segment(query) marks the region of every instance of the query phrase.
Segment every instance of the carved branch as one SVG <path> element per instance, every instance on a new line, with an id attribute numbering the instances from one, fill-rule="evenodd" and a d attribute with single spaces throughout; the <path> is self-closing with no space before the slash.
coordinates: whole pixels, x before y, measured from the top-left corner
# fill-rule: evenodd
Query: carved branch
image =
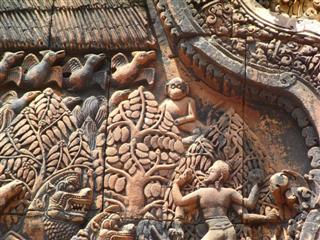
<path id="1" fill-rule="evenodd" d="M 106 202 L 108 202 L 119 205 L 121 207 L 122 211 L 125 211 L 126 209 L 125 205 L 121 202 L 119 200 L 113 199 L 106 199 Z"/>
<path id="2" fill-rule="evenodd" d="M 146 135 L 163 135 L 168 136 L 174 139 L 178 140 L 179 138 L 180 137 L 175 134 L 171 132 L 166 132 L 160 131 L 162 130 L 147 128 L 149 129 L 145 129 L 139 132 L 136 136 L 137 139 L 141 139 L 142 138 Z"/>
<path id="3" fill-rule="evenodd" d="M 154 167 L 155 169 L 159 164 L 161 160 L 160 156 L 161 155 L 157 154 L 157 157 L 156 161 L 152 167 L 153 168 L 150 168 L 146 174 L 146 176 L 151 176 L 153 171 L 154 171 Z M 148 173 L 152 172 L 151 173 L 151 174 Z"/>
<path id="4" fill-rule="evenodd" d="M 128 179 L 132 177 L 128 174 L 128 173 L 123 170 L 115 168 L 108 164 L 106 164 L 106 168 L 105 173 L 117 173 L 127 178 Z"/>
<path id="5" fill-rule="evenodd" d="M 151 176 L 152 175 L 156 172 L 162 170 L 169 170 L 174 168 L 178 166 L 178 163 L 174 163 L 176 164 L 164 164 L 155 166 L 150 169 L 146 174 L 147 176 Z"/>
<path id="6" fill-rule="evenodd" d="M 161 176 L 150 176 L 148 179 L 148 181 L 157 181 L 166 182 L 166 183 L 170 181 L 169 179 Z"/>
<path id="7" fill-rule="evenodd" d="M 41 166 L 43 164 L 40 162 L 35 158 L 31 156 L 23 154 L 19 154 L 21 155 L 11 156 L 0 156 L 1 159 L 7 159 L 18 158 L 22 158 L 24 157 L 32 159 L 32 160 Z"/>
<path id="8" fill-rule="evenodd" d="M 68 114 L 65 112 L 62 114 L 55 120 L 50 124 L 40 131 L 40 134 L 42 134 L 47 130 L 57 123 L 58 121 L 62 120 L 62 118 L 66 115 Z"/>
<path id="9" fill-rule="evenodd" d="M 145 170 L 139 161 L 135 154 L 134 150 L 136 142 L 137 141 L 133 140 L 130 143 L 130 151 L 132 158 L 137 166 L 140 170 L 141 171 L 144 173 L 145 173 Z"/>
<path id="10" fill-rule="evenodd" d="M 146 107 L 145 99 L 143 91 L 143 88 L 140 87 L 139 89 L 139 93 L 141 98 L 142 103 L 142 107 L 139 120 L 138 121 L 136 127 L 138 131 L 141 130 L 143 123 L 145 115 Z"/>
<path id="11" fill-rule="evenodd" d="M 123 104 L 125 103 L 121 102 L 118 107 L 120 112 L 121 117 L 126 121 L 130 129 L 131 129 L 131 133 L 134 132 L 136 132 L 136 127 L 132 121 L 127 117 L 123 109 Z"/>
<path id="12" fill-rule="evenodd" d="M 160 117 L 154 125 L 149 128 L 150 129 L 155 129 L 160 125 L 164 118 L 166 106 L 164 106 L 164 108 L 161 113 Z"/>
<path id="13" fill-rule="evenodd" d="M 43 112 L 41 116 L 40 117 L 39 122 L 42 121 L 43 121 L 43 119 L 46 113 L 48 112 L 49 108 L 49 104 L 47 103 L 50 103 L 50 97 L 49 96 L 45 97 L 48 99 L 46 106 L 46 110 L 44 111 Z"/>
<path id="14" fill-rule="evenodd" d="M 161 207 L 163 205 L 164 201 L 165 200 L 157 200 L 153 201 L 152 203 L 150 203 L 143 207 L 143 208 L 140 212 L 141 215 L 145 214 L 148 211 L 152 208 L 154 207 L 158 207 L 156 206 Z"/>
<path id="15" fill-rule="evenodd" d="M 34 133 L 36 137 L 39 144 L 40 149 L 42 154 L 42 159 L 43 161 L 41 165 L 42 165 L 41 169 L 40 170 L 40 175 L 43 174 L 45 175 L 46 171 L 46 163 L 45 152 L 43 144 L 40 136 L 38 131 L 36 131 L 31 123 L 31 122 L 28 115 L 26 113 L 25 116 L 27 120 L 27 121 Z M 44 176 L 43 176 L 44 178 L 46 177 Z"/>
<path id="16" fill-rule="evenodd" d="M 80 139 L 79 148 L 76 154 L 72 160 L 71 159 L 71 155 L 70 157 L 69 150 L 67 155 L 69 159 L 70 160 L 72 161 L 70 163 L 69 166 L 73 165 L 79 155 L 80 154 L 83 143 L 83 138 L 79 136 L 77 137 Z"/>
<path id="17" fill-rule="evenodd" d="M 126 125 L 130 128 L 131 128 L 130 123 L 127 121 L 119 121 L 121 122 L 117 122 L 112 124 L 107 127 L 107 132 L 111 131 L 113 129 L 118 126 L 122 125 Z"/>
<path id="18" fill-rule="evenodd" d="M 128 199 L 128 197 L 111 191 L 109 191 L 108 190 L 104 192 L 107 194 L 113 195 L 111 196 L 119 199 L 118 200 L 122 201 L 123 202 L 127 201 Z"/>

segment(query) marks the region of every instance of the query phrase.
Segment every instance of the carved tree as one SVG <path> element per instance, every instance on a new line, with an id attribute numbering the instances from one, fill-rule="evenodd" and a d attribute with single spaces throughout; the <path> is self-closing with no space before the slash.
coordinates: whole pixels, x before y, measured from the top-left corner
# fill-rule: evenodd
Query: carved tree
<path id="1" fill-rule="evenodd" d="M 105 200 L 109 203 L 115 203 L 121 206 L 128 216 L 133 217 L 137 217 L 141 216 L 153 208 L 163 203 L 164 186 L 169 182 L 173 169 L 177 166 L 180 159 L 180 154 L 184 152 L 184 148 L 178 130 L 174 124 L 174 120 L 168 112 L 159 110 L 157 101 L 153 95 L 149 91 L 144 91 L 143 87 L 140 87 L 128 96 L 128 100 L 123 101 L 111 112 L 106 124 L 100 131 L 97 141 L 97 147 L 99 151 L 100 166 L 96 170 L 98 182 L 98 189 L 101 189 L 102 178 L 105 173 L 104 183 L 106 197 Z"/>
<path id="2" fill-rule="evenodd" d="M 90 164 L 91 154 L 87 139 L 81 130 L 77 129 L 75 119 L 67 108 L 62 102 L 62 99 L 54 93 L 52 89 L 48 88 L 26 107 L 17 116 L 6 130 L 0 134 L 0 179 L 5 183 L 18 179 L 24 183 L 24 189 L 15 197 L 16 201 L 10 201 L 2 212 L 1 222 L 5 222 L 8 227 L 13 223 L 17 222 L 19 218 L 27 208 L 30 202 L 46 179 L 51 175 L 57 171 L 73 165 Z"/>

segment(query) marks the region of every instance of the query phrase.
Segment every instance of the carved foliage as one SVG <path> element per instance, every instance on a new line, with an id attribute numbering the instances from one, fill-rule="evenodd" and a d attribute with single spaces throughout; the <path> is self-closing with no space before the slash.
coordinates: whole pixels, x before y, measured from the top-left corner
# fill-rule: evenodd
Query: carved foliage
<path id="1" fill-rule="evenodd" d="M 174 126 L 172 116 L 166 111 L 159 111 L 158 104 L 153 95 L 147 91 L 143 91 L 143 87 L 140 87 L 128 96 L 128 100 L 121 102 L 118 107 L 111 112 L 106 127 L 106 134 L 107 138 L 104 141 L 104 133 L 98 135 L 97 145 L 100 146 L 105 142 L 105 149 L 103 153 L 105 157 L 105 166 L 100 166 L 97 170 L 99 175 L 105 168 L 105 173 L 106 201 L 119 204 L 128 215 L 134 217 L 141 216 L 154 207 L 162 204 L 163 188 L 168 181 L 168 177 L 176 166 L 181 154 L 184 150 L 177 128 Z"/>
<path id="2" fill-rule="evenodd" d="M 60 170 L 76 164 L 89 164 L 91 157 L 91 153 L 86 139 L 81 130 L 77 130 L 75 119 L 67 108 L 62 102 L 62 99 L 53 93 L 52 89 L 48 88 L 26 107 L 17 116 L 6 130 L 0 134 L 0 147 L 1 179 L 5 179 L 5 181 L 11 181 L 16 178 L 24 183 L 24 189 L 20 193 L 19 199 L 24 201 L 13 201 L 7 206 L 3 213 L 21 213 L 26 210 L 28 203 L 37 192 L 47 177 Z M 5 222 L 10 226 L 12 222 L 19 221 L 17 216 L 3 214 L 1 220 Z"/>

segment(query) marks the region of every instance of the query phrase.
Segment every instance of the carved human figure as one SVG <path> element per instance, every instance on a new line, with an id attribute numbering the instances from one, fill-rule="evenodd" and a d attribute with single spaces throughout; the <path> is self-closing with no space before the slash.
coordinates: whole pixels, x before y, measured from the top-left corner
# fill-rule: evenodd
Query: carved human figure
<path id="1" fill-rule="evenodd" d="M 181 78 L 177 77 L 170 80 L 166 85 L 166 92 L 167 98 L 160 104 L 160 108 L 165 109 L 172 115 L 175 120 L 175 123 L 179 130 L 189 133 L 199 132 L 204 126 L 197 118 L 196 107 L 194 99 L 188 96 L 189 94 L 189 84 Z"/>
<path id="2" fill-rule="evenodd" d="M 205 220 L 208 226 L 209 230 L 201 240 L 229 240 L 236 239 L 236 233 L 234 228 L 227 215 L 227 212 L 230 207 L 234 207 L 238 214 L 242 216 L 243 214 L 241 206 L 248 208 L 253 208 L 257 202 L 259 189 L 257 183 L 252 189 L 248 198 L 245 198 L 239 193 L 235 189 L 222 187 L 229 177 L 229 165 L 221 160 L 217 160 L 209 169 L 209 175 L 205 181 L 210 186 L 203 188 L 201 188 L 183 197 L 180 189 L 193 178 L 192 170 L 188 169 L 173 183 L 172 194 L 175 204 L 180 207 L 187 207 L 194 206 L 201 209 Z"/>

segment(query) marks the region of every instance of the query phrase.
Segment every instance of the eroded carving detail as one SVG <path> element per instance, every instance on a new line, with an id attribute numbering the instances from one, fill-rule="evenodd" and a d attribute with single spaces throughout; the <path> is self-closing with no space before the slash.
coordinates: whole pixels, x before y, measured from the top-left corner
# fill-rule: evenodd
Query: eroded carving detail
<path id="1" fill-rule="evenodd" d="M 19 64 L 23 52 L 6 53 L 0 63 L 0 81 L 5 85 L 14 81 L 20 90 L 44 89 L 51 80 L 58 86 L 57 92 L 50 88 L 18 95 L 14 92 L 9 92 L 1 98 L 0 160 L 0 229 L 8 238 L 53 239 L 216 239 L 220 233 L 224 238 L 257 239 L 259 234 L 266 238 L 293 239 L 316 236 L 318 229 L 308 232 L 309 227 L 315 228 L 312 219 L 317 222 L 319 198 L 319 173 L 313 168 L 306 177 L 307 183 L 299 173 L 288 170 L 281 171 L 272 166 L 273 162 L 255 134 L 239 114 L 229 108 L 214 113 L 216 118 L 208 119 L 209 127 L 199 121 L 197 114 L 198 104 L 190 94 L 187 82 L 177 76 L 166 83 L 167 98 L 159 105 L 156 91 L 150 91 L 140 86 L 136 89 L 117 89 L 138 87 L 145 80 L 148 88 L 154 85 L 156 68 L 148 66 L 157 59 L 155 51 L 138 51 L 132 53 L 132 59 L 121 53 L 111 56 L 107 54 L 89 54 L 84 59 L 77 57 L 67 58 L 63 50 L 55 52 L 48 49 L 41 60 L 31 53 Z M 185 33 L 174 26 L 185 23 L 186 19 L 178 20 L 168 11 L 183 2 L 155 0 L 166 30 L 174 40 L 174 45 L 189 64 L 197 67 L 205 78 L 220 78 L 225 82 L 216 82 L 214 88 L 227 96 L 240 96 L 243 90 L 240 82 L 244 75 L 260 84 L 279 89 L 288 89 L 300 81 L 300 77 L 319 87 L 318 46 L 313 46 L 309 38 L 305 43 L 289 31 L 275 30 L 266 24 L 258 25 L 253 17 L 241 7 L 241 1 L 187 1 L 203 32 Z M 318 135 L 303 108 L 277 93 L 249 85 L 245 90 L 271 104 L 277 104 L 288 112 L 302 130 L 312 167 L 318 167 L 319 158 Z M 247 69 L 238 68 L 237 77 L 215 66 L 206 55 L 212 52 L 210 46 L 221 49 L 225 57 L 217 57 L 221 64 L 237 65 L 229 59 L 241 57 L 247 55 Z M 87 96 L 87 88 L 98 90 L 99 95 Z M 231 202 L 236 205 L 234 210 L 230 209 Z M 257 66 L 264 71 L 256 71 Z"/>

